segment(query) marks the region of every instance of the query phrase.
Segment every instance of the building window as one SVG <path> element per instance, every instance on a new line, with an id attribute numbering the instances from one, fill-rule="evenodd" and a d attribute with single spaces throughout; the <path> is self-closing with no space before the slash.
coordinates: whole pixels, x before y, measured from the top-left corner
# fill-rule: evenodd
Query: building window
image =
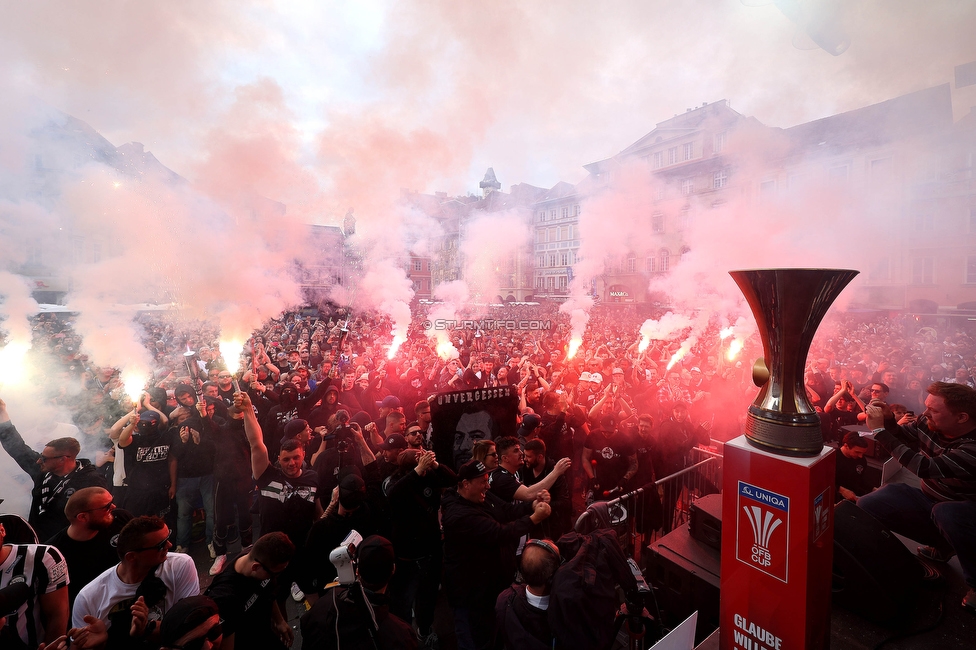
<path id="1" fill-rule="evenodd" d="M 626 267 L 628 273 L 632 273 L 636 272 L 636 256 L 630 254 L 626 261 Z"/>
<path id="2" fill-rule="evenodd" d="M 912 284 L 918 285 L 934 283 L 934 258 L 927 257 L 913 259 L 912 266 Z"/>
<path id="3" fill-rule="evenodd" d="M 831 167 L 828 171 L 828 179 L 831 184 L 843 184 L 847 182 L 849 174 L 847 165 L 838 165 L 840 166 Z"/>
<path id="4" fill-rule="evenodd" d="M 681 185 L 681 190 L 683 195 L 691 195 L 694 189 L 694 184 L 692 179 L 683 179 Z"/>
<path id="5" fill-rule="evenodd" d="M 546 278 L 546 281 L 547 289 L 551 290 L 554 289 L 555 283 L 555 278 L 551 276 Z"/>
<path id="6" fill-rule="evenodd" d="M 664 216 L 662 213 L 658 212 L 652 215 L 652 231 L 657 234 L 663 234 L 665 230 L 664 225 Z"/>
<path id="7" fill-rule="evenodd" d="M 679 214 L 678 227 L 680 231 L 685 231 L 689 228 L 690 222 L 690 207 L 686 205 L 687 206 L 683 206 Z"/>
<path id="8" fill-rule="evenodd" d="M 536 278 L 536 286 L 539 290 L 544 288 L 544 278 L 540 276 Z"/>
<path id="9" fill-rule="evenodd" d="M 660 169 L 663 165 L 663 152 L 658 151 L 654 153 L 652 157 L 653 164 L 652 165 L 653 169 Z"/>
<path id="10" fill-rule="evenodd" d="M 892 181 L 893 167 L 893 157 L 886 157 L 870 161 L 870 172 L 871 182 L 875 185 L 882 185 Z"/>
<path id="11" fill-rule="evenodd" d="M 561 215 L 563 219 L 564 219 L 568 218 L 569 214 L 569 208 L 564 206 L 561 210 Z"/>
<path id="12" fill-rule="evenodd" d="M 564 291 L 567 287 L 567 277 L 565 276 L 559 276 L 559 288 Z"/>
<path id="13" fill-rule="evenodd" d="M 913 216 L 913 229 L 918 232 L 931 231 L 934 229 L 934 216 L 933 211 L 925 209 L 917 209 Z"/>
<path id="14" fill-rule="evenodd" d="M 656 273 L 656 258 L 652 256 L 646 258 L 646 272 L 651 273 Z"/>
<path id="15" fill-rule="evenodd" d="M 551 254 L 550 256 L 549 254 L 549 266 L 551 267 L 555 267 L 556 265 L 556 256 L 555 254 Z"/>
<path id="16" fill-rule="evenodd" d="M 967 260 L 966 279 L 966 284 L 976 284 L 976 256 L 968 256 Z"/>
<path id="17" fill-rule="evenodd" d="M 553 242 L 557 241 L 558 232 L 558 228 L 548 228 L 548 241 Z"/>
<path id="18" fill-rule="evenodd" d="M 693 158 L 694 148 L 694 143 L 685 143 L 683 146 L 682 156 L 682 160 L 690 160 Z"/>
<path id="19" fill-rule="evenodd" d="M 559 228 L 560 241 L 567 241 L 569 238 L 570 230 L 568 226 L 563 226 Z"/>
<path id="20" fill-rule="evenodd" d="M 579 216 L 581 213 L 580 205 L 576 204 L 574 207 L 574 216 Z"/>
<path id="21" fill-rule="evenodd" d="M 416 271 L 422 271 L 422 261 L 420 260 L 414 260 L 413 265 L 413 270 Z"/>
<path id="22" fill-rule="evenodd" d="M 670 266 L 670 252 L 666 249 L 661 249 L 659 253 L 659 268 L 660 272 L 664 273 L 668 271 Z"/>
<path id="23" fill-rule="evenodd" d="M 723 152 L 726 146 L 726 132 L 721 132 L 714 135 L 714 153 L 719 153 Z"/>
<path id="24" fill-rule="evenodd" d="M 672 165 L 678 162 L 678 147 L 672 147 L 668 149 L 668 164 Z"/>
<path id="25" fill-rule="evenodd" d="M 545 266 L 545 256 L 539 256 L 537 263 L 537 266 L 541 268 Z"/>
<path id="26" fill-rule="evenodd" d="M 723 169 L 715 172 L 713 176 L 713 189 L 721 189 L 727 186 L 728 180 L 728 171 Z"/>

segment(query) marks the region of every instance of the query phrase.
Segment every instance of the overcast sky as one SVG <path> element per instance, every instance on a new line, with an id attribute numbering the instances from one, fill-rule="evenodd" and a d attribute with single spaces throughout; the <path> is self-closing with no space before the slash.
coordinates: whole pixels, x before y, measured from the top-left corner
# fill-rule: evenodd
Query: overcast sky
<path id="1" fill-rule="evenodd" d="M 952 80 L 953 66 L 976 59 L 976 3 L 956 0 L 818 0 L 799 3 L 800 16 L 837 3 L 845 8 L 821 29 L 837 42 L 849 38 L 849 47 L 837 57 L 819 48 L 788 15 L 797 3 L 747 0 L 649 0 L 593 2 L 321 1 L 112 2 L 3 1 L 0 25 L 0 90 L 9 97 L 35 96 L 86 121 L 115 144 L 141 141 L 166 165 L 194 181 L 220 143 L 270 137 L 280 144 L 280 154 L 313 176 L 326 190 L 354 182 L 390 189 L 473 191 L 490 165 L 505 189 L 517 181 L 543 186 L 582 178 L 581 165 L 612 155 L 652 129 L 655 123 L 704 102 L 728 99 L 734 109 L 772 126 L 789 126 Z M 976 90 L 953 90 L 957 120 L 976 102 Z"/>

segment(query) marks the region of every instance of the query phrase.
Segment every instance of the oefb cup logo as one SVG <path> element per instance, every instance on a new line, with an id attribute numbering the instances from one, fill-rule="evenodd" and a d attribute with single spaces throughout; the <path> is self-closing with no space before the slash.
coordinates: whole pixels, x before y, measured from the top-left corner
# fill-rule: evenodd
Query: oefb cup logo
<path id="1" fill-rule="evenodd" d="M 738 481 L 736 551 L 737 559 L 750 566 L 785 583 L 788 581 L 789 498 L 771 491 L 740 481 Z"/>

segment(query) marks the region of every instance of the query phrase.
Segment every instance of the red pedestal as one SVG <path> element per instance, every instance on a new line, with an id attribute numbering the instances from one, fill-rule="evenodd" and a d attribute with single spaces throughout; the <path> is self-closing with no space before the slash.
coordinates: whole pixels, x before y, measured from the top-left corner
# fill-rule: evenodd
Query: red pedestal
<path id="1" fill-rule="evenodd" d="M 720 649 L 725 650 L 820 650 L 829 646 L 835 462 L 832 449 L 826 446 L 817 457 L 793 458 L 771 454 L 753 447 L 742 436 L 725 444 L 724 462 L 720 622 Z"/>

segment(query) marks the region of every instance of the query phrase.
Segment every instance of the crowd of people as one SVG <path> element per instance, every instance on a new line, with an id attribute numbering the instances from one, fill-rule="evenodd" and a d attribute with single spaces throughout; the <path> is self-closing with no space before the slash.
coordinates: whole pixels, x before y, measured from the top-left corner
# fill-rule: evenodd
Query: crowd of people
<path id="1" fill-rule="evenodd" d="M 68 630 L 79 647 L 186 647 L 187 634 L 212 646 L 268 648 L 290 646 L 294 638 L 283 613 L 287 597 L 310 604 L 301 624 L 304 648 L 336 647 L 337 630 L 362 631 L 376 647 L 437 647 L 433 613 L 442 587 L 452 610 L 459 648 L 481 648 L 497 638 L 519 648 L 509 627 L 513 594 L 506 592 L 519 570 L 529 586 L 517 594 L 534 613 L 549 606 L 548 582 L 556 568 L 544 547 L 525 540 L 555 540 L 569 531 L 585 504 L 651 485 L 642 507 L 645 530 L 669 530 L 675 503 L 652 485 L 688 466 L 688 450 L 739 436 L 748 403 L 756 396 L 748 360 L 761 355 L 758 337 L 747 338 L 738 353 L 716 322 L 693 332 L 676 332 L 671 340 L 642 342 L 638 330 L 649 315 L 630 305 L 594 308 L 578 351 L 569 356 L 570 322 L 553 304 L 487 307 L 481 323 L 493 318 L 546 324 L 525 330 L 467 327 L 432 333 L 425 313 L 415 313 L 406 339 L 390 358 L 391 325 L 387 317 L 326 306 L 286 314 L 255 331 L 239 359 L 224 359 L 215 323 L 188 323 L 156 314 L 139 317 L 154 366 L 144 391 L 130 400 L 117 369 L 91 366 L 68 315 L 37 317 L 31 359 L 48 376 L 46 401 L 73 414 L 74 435 L 52 438 L 39 452 L 25 443 L 0 399 L 0 444 L 34 483 L 28 521 L 41 544 L 32 543 L 13 517 L 0 524 L 0 591 L 18 574 L 30 585 L 32 597 L 7 618 L 0 638 L 28 648 L 60 643 Z M 928 391 L 932 383 L 973 386 L 976 333 L 950 326 L 924 327 L 913 318 L 835 316 L 824 323 L 812 347 L 805 375 L 808 398 L 822 416 L 825 439 L 837 442 L 844 457 L 863 461 L 862 439 L 851 428 L 892 429 L 890 439 L 877 435 L 907 467 L 920 468 L 903 431 L 924 430 L 933 395 L 964 411 L 952 393 Z M 429 399 L 440 392 L 511 386 L 518 397 L 518 434 L 475 442 L 464 459 L 437 452 Z M 972 475 L 936 464 L 922 468 L 920 478 L 949 481 L 953 488 L 927 491 L 937 501 L 974 498 Z M 340 574 L 330 556 L 354 530 L 361 534 L 359 588 L 334 585 Z M 212 582 L 204 594 L 188 552 L 194 542 L 210 551 Z M 543 644 L 554 634 L 537 615 L 529 634 Z M 928 536 L 934 555 L 965 554 Z M 856 500 L 869 490 L 838 484 L 839 495 Z M 947 450 L 944 441 L 922 445 L 931 457 Z M 950 430 L 956 438 L 969 435 L 965 422 Z"/>

